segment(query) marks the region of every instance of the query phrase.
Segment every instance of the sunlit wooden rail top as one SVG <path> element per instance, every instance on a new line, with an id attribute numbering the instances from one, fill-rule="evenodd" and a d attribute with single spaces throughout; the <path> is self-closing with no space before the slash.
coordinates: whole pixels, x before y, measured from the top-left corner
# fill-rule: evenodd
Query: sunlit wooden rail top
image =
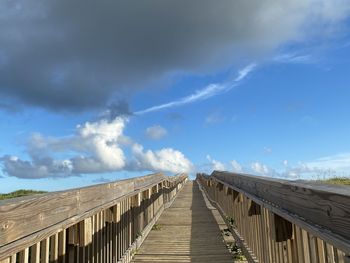
<path id="1" fill-rule="evenodd" d="M 204 189 L 206 193 L 227 220 L 233 234 L 241 245 L 250 261 L 255 262 L 302 262 L 313 263 L 334 262 L 348 263 L 350 252 L 350 188 L 346 186 L 336 186 L 313 183 L 302 181 L 289 181 L 248 175 L 214 171 L 210 176 L 205 174 L 198 174 L 197 179 Z"/>
<path id="2" fill-rule="evenodd" d="M 162 174 L 153 174 L 153 175 L 77 189 L 3 201 L 0 202 L 0 262 L 12 263 L 17 262 L 23 263 L 30 262 L 129 262 L 132 252 L 136 250 L 164 209 L 172 200 L 188 178 L 185 174 L 169 177 Z"/>
<path id="3" fill-rule="evenodd" d="M 160 173 L 136 178 L 71 190 L 0 201 L 0 263 L 13 263 L 84 262 L 99 263 L 196 262 L 237 262 L 224 240 L 223 233 L 230 232 L 248 262 L 281 263 L 350 263 L 350 187 L 324 185 L 302 181 L 290 181 L 247 175 L 215 171 L 210 175 L 198 173 L 195 181 L 189 183 L 186 173 L 168 177 Z"/>

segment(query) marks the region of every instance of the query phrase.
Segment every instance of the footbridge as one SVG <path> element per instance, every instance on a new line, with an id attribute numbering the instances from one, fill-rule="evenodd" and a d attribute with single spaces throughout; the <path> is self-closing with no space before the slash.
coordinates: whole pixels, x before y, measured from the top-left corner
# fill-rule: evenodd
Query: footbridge
<path id="1" fill-rule="evenodd" d="M 227 262 L 305 263 L 350 263 L 350 187 L 324 185 L 305 181 L 289 181 L 248 175 L 214 171 L 211 175 L 197 174 L 196 180 L 190 181 L 185 173 L 169 177 L 159 173 L 141 177 L 88 187 L 7 200 L 0 202 L 0 263 L 63 263 L 80 262 L 99 263 L 204 262 L 222 263 Z"/>

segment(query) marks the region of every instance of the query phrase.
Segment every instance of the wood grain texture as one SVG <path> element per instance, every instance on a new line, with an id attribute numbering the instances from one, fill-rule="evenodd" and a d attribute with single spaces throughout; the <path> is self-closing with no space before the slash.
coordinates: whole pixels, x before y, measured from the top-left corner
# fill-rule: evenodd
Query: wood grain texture
<path id="1" fill-rule="evenodd" d="M 38 243 L 34 245 L 31 248 L 31 253 L 30 262 L 33 263 L 40 263 L 40 243 Z"/>
<path id="2" fill-rule="evenodd" d="M 350 253 L 350 192 L 348 187 L 344 187 L 316 184 L 312 184 L 309 182 L 291 181 L 262 177 L 248 175 L 214 171 L 210 177 L 215 181 L 222 182 L 249 195 L 262 202 L 267 203 L 279 210 L 296 216 L 299 220 L 298 222 L 303 221 L 307 224 L 319 229 L 319 233 L 323 238 L 327 237 L 327 241 L 342 247 L 345 252 Z M 289 216 L 288 220 L 292 219 Z"/>
<path id="3" fill-rule="evenodd" d="M 220 229 L 220 224 L 224 229 L 226 226 L 218 211 L 209 210 L 205 203 L 202 195 L 196 183 L 188 182 L 176 198 L 174 202 L 161 216 L 157 222 L 158 230 L 152 230 L 139 250 L 132 261 L 135 263 L 148 263 L 161 262 L 165 263 L 176 262 L 213 262 L 220 263 L 233 262 L 232 256 L 226 248 L 221 236 Z"/>
<path id="4" fill-rule="evenodd" d="M 349 250 L 350 244 L 348 240 L 318 225 L 312 224 L 304 218 L 286 211 L 284 208 L 276 205 L 270 200 L 260 198 L 252 193 L 242 189 L 231 183 L 227 183 L 223 178 L 219 179 L 213 176 L 199 174 L 196 178 L 205 191 L 208 197 L 217 205 L 219 210 L 223 212 L 223 217 L 233 224 L 241 237 L 243 237 L 247 245 L 260 262 L 291 263 L 305 262 L 314 263 L 324 263 L 328 262 L 341 263 L 346 262 L 346 254 L 349 254 Z M 232 200 L 230 201 L 228 197 L 229 190 L 226 188 L 232 188 Z M 325 187 L 329 190 L 332 187 Z M 256 183 L 256 187 L 261 186 Z"/>
<path id="5" fill-rule="evenodd" d="M 115 199 L 119 198 L 128 193 L 134 191 L 133 185 L 130 181 L 126 183 L 118 183 L 99 186 L 64 192 L 52 193 L 36 197 L 27 198 L 20 201 L 13 200 L 10 202 L 0 205 L 0 246 L 1 246 L 37 231 L 41 230 L 58 223 L 88 211 Z"/>
<path id="6" fill-rule="evenodd" d="M 49 247 L 50 243 L 49 245 L 50 240 L 51 239 L 47 238 L 41 242 L 41 262 L 46 263 L 50 262 L 49 261 Z"/>
<path id="7" fill-rule="evenodd" d="M 125 198 L 129 198 L 153 187 L 157 187 L 164 182 L 170 185 L 175 185 L 187 178 L 187 175 L 181 174 L 171 177 L 160 174 L 154 174 L 152 175 L 105 184 L 70 190 L 4 201 L 0 201 L 0 260 L 4 259 L 8 256 L 28 248 L 33 245 L 49 238 L 77 223 L 115 205 Z M 57 261 L 56 256 L 52 261 Z"/>

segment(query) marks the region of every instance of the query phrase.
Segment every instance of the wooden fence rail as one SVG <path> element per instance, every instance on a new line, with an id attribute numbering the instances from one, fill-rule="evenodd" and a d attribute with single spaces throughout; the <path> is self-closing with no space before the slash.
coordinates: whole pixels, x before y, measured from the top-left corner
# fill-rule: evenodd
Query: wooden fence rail
<path id="1" fill-rule="evenodd" d="M 169 177 L 162 174 L 153 174 L 153 175 L 77 189 L 3 201 L 0 202 L 0 263 L 13 263 L 84 262 L 98 263 L 129 262 L 132 255 L 138 248 L 167 204 L 173 200 L 175 196 L 187 179 L 185 174 Z"/>
<path id="2" fill-rule="evenodd" d="M 210 176 L 205 174 L 197 174 L 197 180 L 209 198 L 218 208 L 226 219 L 228 225 L 250 262 L 283 263 L 346 263 L 350 262 L 350 192 L 348 187 L 325 185 L 303 181 L 290 181 L 232 173 L 214 171 Z"/>

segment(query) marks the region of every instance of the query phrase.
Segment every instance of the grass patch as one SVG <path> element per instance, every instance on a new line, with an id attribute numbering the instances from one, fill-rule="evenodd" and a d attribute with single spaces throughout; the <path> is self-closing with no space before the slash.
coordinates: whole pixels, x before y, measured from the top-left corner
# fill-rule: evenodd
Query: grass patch
<path id="1" fill-rule="evenodd" d="M 33 195 L 38 194 L 46 193 L 45 191 L 41 191 L 27 190 L 22 189 L 10 193 L 4 194 L 0 194 L 0 200 L 2 200 L 14 198 L 20 197 Z"/>
<path id="2" fill-rule="evenodd" d="M 326 179 L 324 180 L 320 180 L 320 182 L 328 184 L 343 185 L 345 185 L 350 186 L 350 178 L 344 177 L 335 177 L 333 178 Z"/>

